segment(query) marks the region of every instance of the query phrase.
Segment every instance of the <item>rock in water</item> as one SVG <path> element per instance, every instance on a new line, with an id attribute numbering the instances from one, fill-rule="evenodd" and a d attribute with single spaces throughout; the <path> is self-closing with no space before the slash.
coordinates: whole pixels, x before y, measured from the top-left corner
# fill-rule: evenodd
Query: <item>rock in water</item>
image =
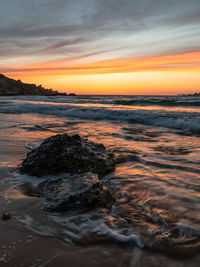
<path id="1" fill-rule="evenodd" d="M 114 154 L 109 151 L 105 149 L 104 145 L 95 143 L 82 138 L 78 135 L 71 136 L 67 134 L 61 134 L 45 139 L 44 141 L 38 148 L 34 149 L 27 154 L 27 158 L 23 161 L 21 171 L 23 173 L 27 173 L 27 174 L 40 177 L 44 175 L 52 174 L 56 174 L 64 172 L 75 173 L 83 173 L 88 171 L 102 175 L 106 173 L 114 170 L 115 162 L 114 158 Z"/>
<path id="2" fill-rule="evenodd" d="M 21 171 L 38 177 L 49 174 L 57 174 L 67 172 L 66 177 L 50 181 L 47 180 L 35 187 L 28 183 L 20 186 L 19 190 L 29 195 L 36 197 L 44 197 L 46 201 L 43 203 L 46 203 L 44 209 L 50 211 L 54 211 L 59 212 L 77 209 L 91 209 L 100 207 L 105 208 L 110 208 L 115 200 L 115 198 L 109 189 L 100 181 L 98 176 L 114 170 L 115 163 L 114 156 L 110 151 L 106 150 L 102 144 L 97 144 L 82 138 L 78 135 L 71 136 L 67 134 L 60 135 L 56 135 L 44 140 L 42 144 L 27 154 L 27 157 L 22 164 Z"/>
<path id="3" fill-rule="evenodd" d="M 59 179 L 56 181 L 52 181 L 47 184 L 44 188 L 43 192 L 45 197 L 47 201 L 45 206 L 45 210 L 52 211 L 60 212 L 72 210 L 79 208 L 84 209 L 91 209 L 100 207 L 105 208 L 110 208 L 115 200 L 113 195 L 103 184 L 98 178 L 98 175 L 90 173 L 85 173 L 83 174 L 73 174 L 69 175 L 65 178 Z"/>

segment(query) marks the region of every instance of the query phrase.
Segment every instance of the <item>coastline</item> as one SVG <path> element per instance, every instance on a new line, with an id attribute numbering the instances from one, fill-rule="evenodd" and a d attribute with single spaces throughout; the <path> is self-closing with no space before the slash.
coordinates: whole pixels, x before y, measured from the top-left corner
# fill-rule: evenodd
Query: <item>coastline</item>
<path id="1" fill-rule="evenodd" d="M 122 267 L 129 266 L 131 259 L 131 251 L 125 251 L 122 254 L 121 248 L 107 246 L 105 247 L 98 245 L 83 246 L 69 245 L 60 239 L 53 237 L 46 237 L 37 235 L 23 226 L 14 216 L 8 221 L 0 221 L 0 237 L 1 235 L 0 244 L 1 249 L 0 252 L 0 266 L 12 267 L 27 266 L 47 266 L 52 267 L 57 266 L 61 267 L 68 266 L 79 267 L 86 266 L 91 267 L 95 266 L 99 267 L 103 266 L 108 267 Z M 0 212 L 3 213 L 4 202 L 2 198 L 0 200 Z"/>
<path id="2" fill-rule="evenodd" d="M 199 153 L 199 143 L 198 126 L 189 116 L 192 115 L 196 121 L 199 117 L 195 110 L 188 109 L 188 114 L 182 126 L 179 120 L 184 118 L 177 107 L 172 111 L 164 107 L 164 102 L 162 109 L 166 119 L 162 121 L 165 127 L 160 127 L 160 108 L 155 108 L 150 105 L 147 113 L 136 106 L 136 112 L 131 106 L 134 101 L 147 101 L 154 102 L 158 100 L 141 98 L 122 97 L 118 100 L 130 102 L 130 107 L 122 107 L 116 104 L 110 105 L 110 98 L 100 97 L 96 98 L 90 97 L 83 100 L 78 98 L 59 100 L 46 97 L 42 103 L 38 97 L 32 99 L 16 98 L 1 100 L 0 159 L 1 163 L 0 174 L 1 193 L 0 204 L 0 212 L 9 211 L 15 215 L 8 221 L 1 221 L 0 233 L 1 239 L 1 258 L 0 266 L 66 266 L 66 261 L 69 266 L 80 266 L 84 264 L 88 266 L 150 266 L 199 266 L 199 243 L 198 224 L 199 196 L 192 190 L 198 190 L 199 180 L 199 165 L 197 160 Z M 118 211 L 121 217 L 117 218 L 114 212 L 105 217 L 105 226 L 109 227 L 109 234 L 114 234 L 114 238 L 102 243 L 102 239 L 97 243 L 95 236 L 82 242 L 75 242 L 76 245 L 69 245 L 63 241 L 68 234 L 73 238 L 73 233 L 87 238 L 85 229 L 95 229 L 97 224 L 96 217 L 91 217 L 93 221 L 87 219 L 87 215 L 83 219 L 83 223 L 79 225 L 79 217 L 72 219 L 65 215 L 56 217 L 40 212 L 35 198 L 26 199 L 22 198 L 12 201 L 11 194 L 7 195 L 10 202 L 8 206 L 4 196 L 8 188 L 27 178 L 14 175 L 8 181 L 6 170 L 13 173 L 25 157 L 28 148 L 38 144 L 48 137 L 61 133 L 78 134 L 92 141 L 101 143 L 115 151 L 121 160 L 114 173 L 106 178 L 106 183 L 118 191 Z M 158 242 L 173 241 L 182 242 L 181 250 L 175 252 L 174 257 L 167 256 L 168 247 L 162 247 L 162 251 L 150 248 L 152 241 L 150 233 L 156 233 L 155 228 L 158 234 Z M 150 246 L 140 249 L 132 243 L 122 241 L 129 238 L 136 233 L 139 237 L 144 228 L 150 240 L 145 243 Z M 29 215 L 33 220 L 31 225 L 20 216 Z M 126 117 L 139 120 L 140 125 L 126 121 Z M 163 229 L 169 231 L 169 240 L 165 235 L 166 231 L 162 233 L 163 226 L 171 225 L 171 227 Z M 146 116 L 155 118 L 152 122 L 148 119 L 148 126 L 142 119 Z M 184 217 L 179 217 L 184 209 Z M 192 246 L 198 249 L 195 254 Z M 160 96 L 159 101 L 163 104 L 163 100 Z M 173 119 L 173 126 L 168 122 Z M 53 237 L 46 237 L 48 232 Z M 96 229 L 97 237 L 100 233 Z M 111 118 L 120 118 L 116 121 Z M 184 125 L 190 130 L 186 131 Z M 180 103 L 178 98 L 175 103 Z M 192 105 L 197 103 L 193 100 Z M 114 96 L 112 102 L 116 101 Z M 88 102 L 92 104 L 88 106 Z M 33 229 L 34 233 L 29 229 Z"/>
<path id="3" fill-rule="evenodd" d="M 119 266 L 123 267 L 128 266 L 130 259 L 126 252 L 122 260 L 120 249 L 114 248 L 104 248 L 98 245 L 83 247 L 85 246 L 68 246 L 65 242 L 55 238 L 47 237 L 41 237 L 36 235 L 22 226 L 16 219 L 12 218 L 9 222 L 7 221 L 0 224 L 0 234 L 1 238 L 0 243 L 1 248 L 0 257 L 0 266 L 12 267 L 15 266 L 58 266 L 63 267 L 67 265 L 77 267 L 85 265 L 89 266 L 106 266 L 110 267 Z"/>
<path id="4" fill-rule="evenodd" d="M 10 267 L 44 266 L 52 267 L 57 266 L 62 267 L 66 266 L 81 267 L 84 265 L 91 267 L 95 266 L 99 267 L 103 266 L 108 267 L 122 267 L 129 266 L 132 259 L 131 250 L 124 250 L 122 254 L 121 247 L 112 246 L 108 245 L 95 243 L 84 245 L 70 245 L 57 237 L 43 236 L 37 234 L 29 229 L 17 220 L 16 205 L 10 205 L 10 199 L 8 196 L 10 191 L 15 187 L 12 183 L 12 174 L 16 171 L 18 171 L 18 167 L 0 167 L 0 213 L 1 217 L 4 212 L 10 212 L 12 217 L 8 220 L 4 220 L 0 217 L 0 266 Z M 20 199 L 20 203 L 22 202 L 26 205 L 27 203 L 24 198 Z M 35 198 L 30 197 L 30 201 L 34 200 Z"/>
<path id="5" fill-rule="evenodd" d="M 44 267 L 46 266 L 51 267 L 57 266 L 62 267 L 68 266 L 79 267 L 85 266 L 92 267 L 128 267 L 143 266 L 148 267 L 173 266 L 188 267 L 198 267 L 199 265 L 200 256 L 196 256 L 191 258 L 170 258 L 164 255 L 150 251 L 143 251 L 136 247 L 135 248 L 121 245 L 100 243 L 94 243 L 87 245 L 70 245 L 56 237 L 47 237 L 38 235 L 25 227 L 25 226 L 16 219 L 14 210 L 8 208 L 8 203 L 1 192 L 0 201 L 0 215 L 6 210 L 8 210 L 13 214 L 10 220 L 4 221 L 0 220 L 0 266 L 11 267 L 26 267 L 28 266 L 33 267 L 37 266 Z M 2 172 L 0 172 L 0 176 L 2 179 Z M 6 188 L 1 188 L 2 192 Z"/>
<path id="6" fill-rule="evenodd" d="M 40 85 L 39 86 L 35 84 L 24 83 L 20 80 L 17 80 L 11 79 L 7 77 L 2 74 L 0 74 L 0 96 L 75 96 L 77 95 L 73 93 L 69 93 L 69 94 L 63 92 L 63 93 L 56 91 L 58 90 L 47 89 Z"/>
<path id="7" fill-rule="evenodd" d="M 4 211 L 9 211 L 12 215 L 10 220 L 3 221 L 1 218 L 0 223 L 0 266 L 12 267 L 15 266 L 51 266 L 49 267 L 58 266 L 63 267 L 67 265 L 70 266 L 80 267 L 86 264 L 88 267 L 97 266 L 113 267 L 116 266 L 123 267 L 128 266 L 131 259 L 131 251 L 127 252 L 121 253 L 121 248 L 113 247 L 104 247 L 100 245 L 80 246 L 74 245 L 70 245 L 56 237 L 50 237 L 40 236 L 28 229 L 15 218 L 15 210 L 9 207 L 9 203 L 4 196 L 3 192 L 9 189 L 9 185 L 5 184 L 1 186 L 0 207 L 0 214 L 2 215 Z M 5 176 L 5 172 L 1 170 L 0 175 L 1 180 Z"/>

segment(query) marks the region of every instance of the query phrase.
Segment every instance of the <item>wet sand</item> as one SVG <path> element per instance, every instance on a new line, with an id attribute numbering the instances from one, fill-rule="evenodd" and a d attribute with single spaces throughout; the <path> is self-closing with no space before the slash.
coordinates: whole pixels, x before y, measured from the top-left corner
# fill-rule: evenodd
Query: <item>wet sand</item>
<path id="1" fill-rule="evenodd" d="M 130 265 L 131 257 L 130 251 L 121 252 L 121 248 L 96 245 L 88 246 L 71 246 L 63 241 L 56 238 L 38 236 L 23 226 L 15 217 L 15 210 L 11 210 L 8 202 L 5 197 L 4 193 L 9 186 L 7 183 L 1 183 L 0 198 L 0 214 L 2 218 L 3 212 L 9 211 L 12 215 L 11 219 L 4 221 L 0 217 L 0 266 L 12 267 L 31 266 L 60 266 L 58 267 L 67 266 L 72 266 L 76 267 L 83 266 L 97 266 L 111 267 L 117 266 L 121 267 Z M 5 178 L 8 174 L 5 168 L 0 170 L 0 178 Z"/>
<path id="2" fill-rule="evenodd" d="M 88 247 L 82 246 L 70 246 L 64 242 L 56 238 L 42 237 L 36 235 L 26 229 L 13 217 L 7 221 L 0 221 L 0 266 L 16 267 L 21 266 L 67 266 L 92 266 L 109 266 L 107 267 L 114 266 L 129 266 L 131 260 L 130 253 L 126 252 L 122 253 L 119 248 L 112 248 L 97 246 L 96 245 Z M 1 198 L 0 211 L 2 215 L 3 207 Z"/>
<path id="3" fill-rule="evenodd" d="M 23 198 L 12 201 L 8 206 L 3 194 L 8 188 L 17 183 L 17 176 L 6 182 L 6 166 L 12 175 L 13 168 L 19 165 L 25 157 L 27 151 L 24 145 L 31 144 L 36 144 L 45 138 L 57 133 L 66 132 L 70 134 L 79 133 L 92 141 L 104 143 L 108 147 L 112 147 L 113 151 L 128 161 L 118 166 L 115 173 L 110 182 L 119 194 L 119 200 L 124 200 L 122 196 L 127 196 L 128 208 L 124 206 L 122 201 L 118 207 L 128 224 L 127 228 L 134 232 L 136 228 L 131 225 L 132 220 L 138 222 L 139 228 L 147 230 L 162 229 L 162 224 L 148 222 L 149 213 L 154 218 L 160 218 L 163 223 L 170 221 L 173 214 L 184 213 L 185 218 L 194 223 L 187 229 L 182 222 L 178 225 L 184 227 L 181 235 L 183 242 L 190 237 L 196 237 L 195 226 L 199 226 L 199 220 L 199 137 L 178 135 L 168 130 L 141 125 L 137 126 L 130 126 L 126 124 L 113 124 L 101 121 L 97 122 L 88 121 L 79 125 L 71 121 L 66 123 L 63 119 L 44 115 L 23 114 L 7 115 L 5 121 L 5 115 L 1 115 L 0 152 L 0 184 L 0 266 L 84 266 L 97 266 L 156 267 L 165 266 L 192 267 L 199 266 L 200 258 L 199 250 L 190 257 L 186 257 L 185 252 L 191 251 L 185 246 L 179 254 L 175 253 L 176 258 L 168 257 L 168 248 L 163 249 L 160 254 L 155 253 L 161 250 L 140 249 L 133 246 L 135 244 L 117 244 L 111 241 L 101 244 L 88 239 L 84 246 L 71 246 L 61 240 L 64 236 L 66 228 L 65 224 L 58 227 L 53 235 L 58 237 L 50 237 L 38 236 L 25 228 L 26 221 L 23 225 L 15 219 L 24 214 L 33 215 L 36 225 L 35 230 L 43 234 L 43 231 L 39 231 L 41 225 L 43 230 L 46 226 L 50 231 L 54 228 L 46 220 L 46 214 L 40 214 L 38 209 L 37 200 L 32 198 L 23 200 Z M 15 214 L 10 221 L 1 221 L 1 213 L 8 210 Z M 117 225 L 118 220 L 113 225 L 109 224 L 109 230 L 121 230 L 123 225 Z M 114 217 L 112 216 L 110 222 L 108 217 L 107 223 L 112 222 Z M 43 128 L 35 127 L 41 124 Z M 57 222 L 52 220 L 52 224 Z M 52 128 L 50 132 L 48 127 Z"/>
<path id="4" fill-rule="evenodd" d="M 41 237 L 34 234 L 26 229 L 13 217 L 8 221 L 0 221 L 0 266 L 11 267 L 34 267 L 38 266 L 42 267 L 47 266 L 52 267 L 56 266 L 62 267 L 66 266 L 71 267 L 80 267 L 84 266 L 91 267 L 134 267 L 138 266 L 151 267 L 174 267 L 178 266 L 183 267 L 195 267 L 199 266 L 199 258 L 193 259 L 186 259 L 182 261 L 169 258 L 159 254 L 147 253 L 142 257 L 141 252 L 136 249 L 132 251 L 126 248 L 125 249 L 117 247 L 96 245 L 90 246 L 70 246 L 62 241 L 55 238 Z M 0 210 L 2 214 L 2 198 Z"/>
<path id="5" fill-rule="evenodd" d="M 37 235 L 26 228 L 15 218 L 15 211 L 10 209 L 6 199 L 1 194 L 0 201 L 0 215 L 5 211 L 10 211 L 12 215 L 11 219 L 6 221 L 0 220 L 0 266 L 11 267 L 42 267 L 47 266 L 52 267 L 56 266 L 62 267 L 66 266 L 71 267 L 80 267 L 84 266 L 91 267 L 134 267 L 138 266 L 151 267 L 174 267 L 178 266 L 183 267 L 198 267 L 200 258 L 199 256 L 194 258 L 178 259 L 170 258 L 160 254 L 154 253 L 150 251 L 143 251 L 136 248 L 124 246 L 117 246 L 110 243 L 106 244 L 96 244 L 84 246 L 70 245 L 59 239 L 58 238 L 44 237 Z"/>

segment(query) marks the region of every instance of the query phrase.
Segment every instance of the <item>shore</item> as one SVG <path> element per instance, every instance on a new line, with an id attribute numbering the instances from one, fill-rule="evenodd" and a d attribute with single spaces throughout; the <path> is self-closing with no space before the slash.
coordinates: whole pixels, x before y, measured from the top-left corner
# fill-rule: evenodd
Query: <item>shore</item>
<path id="1" fill-rule="evenodd" d="M 80 267 L 85 265 L 89 267 L 95 266 L 99 267 L 104 266 L 112 267 L 117 266 L 121 267 L 129 266 L 131 261 L 131 252 L 126 250 L 123 254 L 120 247 L 112 247 L 98 245 L 86 246 L 69 245 L 63 241 L 58 239 L 59 238 L 44 237 L 37 235 L 23 226 L 20 222 L 18 222 L 15 216 L 15 210 L 11 209 L 4 195 L 5 189 L 8 189 L 8 185 L 2 183 L 1 187 L 0 206 L 0 214 L 2 215 L 6 210 L 12 213 L 10 220 L 0 220 L 0 266 L 12 267 L 48 266 L 52 267 L 57 266 L 61 267 L 67 266 Z M 7 173 L 1 170 L 0 174 L 0 178 L 6 177 Z"/>
<path id="2" fill-rule="evenodd" d="M 1 238 L 0 243 L 1 248 L 0 257 L 0 266 L 16 267 L 21 266 L 66 266 L 72 266 L 77 267 L 85 265 L 88 266 L 114 266 L 128 266 L 129 264 L 130 258 L 126 257 L 120 257 L 122 256 L 118 249 L 104 249 L 98 246 L 88 247 L 81 247 L 69 246 L 62 241 L 54 238 L 46 238 L 37 236 L 27 230 L 14 219 L 13 219 L 8 222 L 1 222 L 0 229 L 0 234 Z"/>
<path id="3" fill-rule="evenodd" d="M 69 266 L 70 267 L 80 267 L 84 266 L 91 267 L 134 267 L 138 266 L 151 267 L 157 267 L 161 266 L 172 267 L 178 266 L 183 267 L 199 267 L 199 257 L 194 257 L 191 262 L 190 258 L 182 260 L 178 259 L 168 258 L 162 255 L 157 254 L 147 253 L 142 257 L 142 252 L 135 249 L 135 251 L 131 251 L 131 249 L 108 246 L 95 245 L 91 246 L 70 246 L 57 238 L 42 237 L 38 236 L 26 229 L 13 217 L 11 220 L 0 223 L 0 237 L 1 235 L 0 244 L 1 249 L 0 252 L 0 266 L 11 267 L 46 267 L 44 266 L 52 267 L 56 266 L 63 267 Z M 2 204 L 0 209 L 2 213 Z"/>
<path id="4" fill-rule="evenodd" d="M 111 97 L 87 96 L 82 99 L 35 97 L 8 97 L 0 101 L 0 212 L 10 211 L 13 217 L 7 221 L 2 221 L 0 216 L 0 266 L 80 266 L 84 264 L 88 266 L 154 267 L 161 266 L 169 267 L 173 266 L 188 267 L 199 266 L 200 233 L 199 198 L 199 123 L 200 108 L 192 108 L 198 103 L 198 99 L 192 99 L 191 106 L 179 107 L 181 99 L 174 97 L 170 100 L 162 97 L 153 98 L 145 97 L 119 97 L 117 105 L 115 96 Z M 30 148 L 38 146 L 45 138 L 64 133 L 81 136 L 91 141 L 104 144 L 107 149 L 111 149 L 117 157 L 118 162 L 114 172 L 106 176 L 103 181 L 109 189 L 117 193 L 117 203 L 109 214 L 103 210 L 100 215 L 98 209 L 93 213 L 82 212 L 57 214 L 52 216 L 41 209 L 43 199 L 24 195 L 19 196 L 14 188 L 24 182 L 31 182 L 37 186 L 37 179 L 29 176 L 19 174 L 16 170 L 21 164 Z M 131 106 L 134 101 L 138 103 L 149 103 L 148 107 Z M 165 104 L 161 107 L 150 106 L 156 102 Z M 164 107 L 166 102 L 173 103 L 174 107 Z M 120 103 L 128 103 L 131 105 L 122 107 Z M 103 244 L 101 236 L 108 238 Z M 77 245 L 69 245 L 70 241 Z M 127 120 L 133 119 L 132 123 Z"/>
<path id="5" fill-rule="evenodd" d="M 15 210 L 10 207 L 9 203 L 2 193 L 8 185 L 5 184 L 1 189 L 0 206 L 0 214 L 3 214 L 3 212 L 8 211 L 12 214 L 11 219 L 6 221 L 0 220 L 0 266 L 11 267 L 46 267 L 44 266 L 52 267 L 56 266 L 63 267 L 67 266 L 78 267 L 86 266 L 91 267 L 134 267 L 138 266 L 153 267 L 165 266 L 168 267 L 174 266 L 187 267 L 195 267 L 199 266 L 199 255 L 191 259 L 191 258 L 178 259 L 170 258 L 160 254 L 140 250 L 136 247 L 119 246 L 110 243 L 82 245 L 70 245 L 57 238 L 39 236 L 23 226 L 16 218 Z M 5 175 L 5 172 L 0 171 L 0 178 Z"/>
<path id="6" fill-rule="evenodd" d="M 66 266 L 72 266 L 77 267 L 85 265 L 90 267 L 95 266 L 129 266 L 130 258 L 120 253 L 119 249 L 103 248 L 99 246 L 83 247 L 69 246 L 62 241 L 54 238 L 46 238 L 37 236 L 27 230 L 14 219 L 13 219 L 8 222 L 1 223 L 0 228 L 0 234 L 1 238 L 0 243 L 1 248 L 0 257 L 0 266 L 16 267 L 21 266 Z"/>
<path id="7" fill-rule="evenodd" d="M 0 221 L 0 266 L 12 267 L 31 266 L 61 266 L 59 267 L 70 266 L 78 267 L 85 266 L 106 266 L 111 267 L 117 266 L 121 267 L 125 266 L 129 266 L 131 260 L 130 253 L 126 252 L 122 254 L 120 248 L 104 247 L 96 245 L 90 246 L 71 246 L 59 239 L 48 237 L 42 237 L 35 234 L 27 229 L 13 217 L 7 221 Z M 6 205 L 5 199 L 1 198 L 0 201 L 0 213 L 4 212 Z"/>

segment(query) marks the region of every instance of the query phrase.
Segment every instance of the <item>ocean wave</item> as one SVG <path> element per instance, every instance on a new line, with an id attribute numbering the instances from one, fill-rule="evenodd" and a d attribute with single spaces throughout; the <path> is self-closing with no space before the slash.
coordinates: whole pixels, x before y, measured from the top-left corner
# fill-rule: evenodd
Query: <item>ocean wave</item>
<path id="1" fill-rule="evenodd" d="M 118 105 L 124 105 L 131 106 L 135 105 L 144 106 L 157 106 L 176 107 L 200 107 L 200 99 L 184 99 L 182 100 L 174 98 L 172 99 L 135 99 L 127 100 L 123 99 L 115 100 L 114 103 Z"/>
<path id="2" fill-rule="evenodd" d="M 79 95 L 81 96 L 69 96 L 65 97 L 57 96 L 13 96 L 1 96 L 0 98 L 0 102 L 1 104 L 8 103 L 11 101 L 16 101 L 22 102 L 29 101 L 33 102 L 60 103 L 64 103 L 85 104 L 89 104 L 87 103 L 94 104 L 114 104 L 115 98 L 117 99 L 119 97 L 115 96 L 111 96 L 113 97 L 107 96 L 85 96 Z"/>
<path id="3" fill-rule="evenodd" d="M 124 107 L 104 106 L 90 106 L 84 105 L 64 104 L 57 104 L 32 102 L 14 101 L 7 102 L 5 105 L 0 105 L 0 113 L 9 114 L 27 114 L 33 113 L 45 115 L 52 115 L 62 117 L 67 117 L 88 120 L 109 120 L 120 121 L 125 121 L 134 124 L 141 124 L 148 125 L 157 126 L 180 130 L 189 131 L 200 131 L 200 117 L 198 112 L 177 111 L 161 110 L 158 109 L 154 110 L 132 109 Z"/>
<path id="4" fill-rule="evenodd" d="M 113 96 L 105 95 L 106 96 L 100 95 L 79 95 L 75 97 L 73 96 L 62 97 L 60 96 L 54 97 L 56 96 L 21 96 L 1 97 L 0 102 L 2 105 L 10 101 L 21 101 L 21 102 L 25 101 L 38 102 L 51 103 L 86 104 L 108 104 L 116 106 L 116 105 L 131 106 L 152 106 L 175 107 L 189 107 L 200 108 L 200 97 L 172 96 L 123 96 L 111 95 Z"/>

